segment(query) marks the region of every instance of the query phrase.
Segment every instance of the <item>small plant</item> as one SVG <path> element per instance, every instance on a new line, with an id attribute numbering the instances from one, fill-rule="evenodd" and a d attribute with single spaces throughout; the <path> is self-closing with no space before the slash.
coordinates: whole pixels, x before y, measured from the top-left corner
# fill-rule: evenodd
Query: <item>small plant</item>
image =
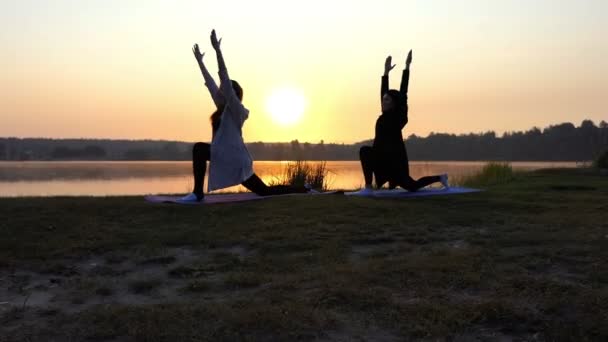
<path id="1" fill-rule="evenodd" d="M 327 190 L 327 177 L 328 171 L 326 167 L 326 162 L 312 163 L 305 161 L 296 161 L 288 163 L 281 178 L 277 181 L 273 182 L 273 185 L 303 186 L 308 183 L 312 188 L 322 191 Z"/>
<path id="2" fill-rule="evenodd" d="M 512 167 L 509 163 L 503 162 L 489 162 L 478 172 L 469 176 L 466 176 L 456 182 L 461 185 L 469 187 L 479 187 L 503 183 L 510 181 L 514 178 L 514 175 Z"/>
<path id="3" fill-rule="evenodd" d="M 328 171 L 326 167 L 326 163 L 327 162 L 323 161 L 311 167 L 311 171 L 308 177 L 307 182 L 309 184 L 315 189 L 323 191 L 327 190 L 327 177 Z"/>

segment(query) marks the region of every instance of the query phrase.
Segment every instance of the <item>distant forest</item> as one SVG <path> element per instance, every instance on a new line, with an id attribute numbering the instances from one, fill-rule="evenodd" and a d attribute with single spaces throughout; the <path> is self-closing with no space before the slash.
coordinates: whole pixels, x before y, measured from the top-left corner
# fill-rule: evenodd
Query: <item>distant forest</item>
<path id="1" fill-rule="evenodd" d="M 584 120 L 578 128 L 571 123 L 552 125 L 542 130 L 536 127 L 524 132 L 508 132 L 499 137 L 493 131 L 477 134 L 473 133 L 459 135 L 440 133 L 432 133 L 426 137 L 411 135 L 405 140 L 410 160 L 439 161 L 443 160 L 550 161 L 586 161 L 594 159 L 602 152 L 608 149 L 608 124 L 604 120 L 597 126 L 592 120 Z M 19 161 L 40 160 L 165 160 L 169 161 L 190 160 L 192 143 L 188 142 L 156 140 L 61 139 L 29 138 L 0 138 L 0 160 L 14 160 Z M 355 144 L 311 143 L 295 140 L 288 143 L 268 143 L 260 142 L 248 143 L 249 151 L 255 160 L 358 160 L 359 147 L 372 144 L 372 140 L 363 141 Z"/>

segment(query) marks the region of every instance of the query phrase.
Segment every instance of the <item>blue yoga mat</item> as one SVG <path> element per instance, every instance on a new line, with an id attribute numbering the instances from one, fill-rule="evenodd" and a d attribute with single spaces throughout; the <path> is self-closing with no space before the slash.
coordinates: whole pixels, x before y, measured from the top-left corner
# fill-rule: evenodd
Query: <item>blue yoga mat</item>
<path id="1" fill-rule="evenodd" d="M 431 188 L 424 188 L 415 192 L 411 192 L 406 190 L 400 189 L 389 190 L 387 189 L 376 190 L 369 194 L 363 195 L 358 192 L 345 192 L 345 195 L 350 196 L 372 197 L 383 198 L 400 198 L 419 197 L 436 196 L 460 194 L 473 193 L 483 191 L 479 189 L 460 187 L 451 187 L 446 189 L 444 188 L 437 189 Z"/>

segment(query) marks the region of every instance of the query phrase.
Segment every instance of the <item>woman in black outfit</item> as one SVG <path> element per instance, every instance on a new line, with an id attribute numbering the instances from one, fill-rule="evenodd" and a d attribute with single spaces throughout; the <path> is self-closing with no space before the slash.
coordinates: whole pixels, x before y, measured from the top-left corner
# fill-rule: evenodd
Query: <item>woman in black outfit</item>
<path id="1" fill-rule="evenodd" d="M 385 70 L 381 84 L 381 97 L 382 113 L 376 121 L 373 146 L 363 146 L 360 150 L 360 159 L 365 179 L 365 188 L 362 193 L 371 192 L 374 175 L 378 189 L 388 182 L 391 189 L 399 186 L 409 191 L 414 191 L 436 182 L 441 182 L 444 187 L 448 187 L 447 174 L 424 177 L 415 181 L 409 174 L 408 158 L 402 134 L 402 130 L 408 122 L 408 100 L 407 96 L 409 80 L 410 66 L 412 59 L 412 51 L 410 51 L 406 60 L 406 66 L 403 72 L 400 90 L 389 90 L 389 73 L 396 65 L 391 65 L 392 59 L 390 55 L 385 61 Z"/>

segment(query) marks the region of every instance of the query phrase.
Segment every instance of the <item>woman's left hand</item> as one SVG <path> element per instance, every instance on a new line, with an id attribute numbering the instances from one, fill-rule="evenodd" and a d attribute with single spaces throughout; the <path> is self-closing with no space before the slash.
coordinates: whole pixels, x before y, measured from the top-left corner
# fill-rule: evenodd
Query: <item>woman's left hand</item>
<path id="1" fill-rule="evenodd" d="M 217 39 L 216 31 L 214 30 L 212 30 L 211 37 L 211 43 L 213 47 L 216 51 L 220 49 L 221 41 L 223 39 Z"/>
<path id="2" fill-rule="evenodd" d="M 203 58 L 205 54 L 206 53 L 201 53 L 199 48 L 198 44 L 194 44 L 193 48 L 192 50 L 196 60 L 197 60 L 197 62 L 201 63 L 203 62 Z"/>

